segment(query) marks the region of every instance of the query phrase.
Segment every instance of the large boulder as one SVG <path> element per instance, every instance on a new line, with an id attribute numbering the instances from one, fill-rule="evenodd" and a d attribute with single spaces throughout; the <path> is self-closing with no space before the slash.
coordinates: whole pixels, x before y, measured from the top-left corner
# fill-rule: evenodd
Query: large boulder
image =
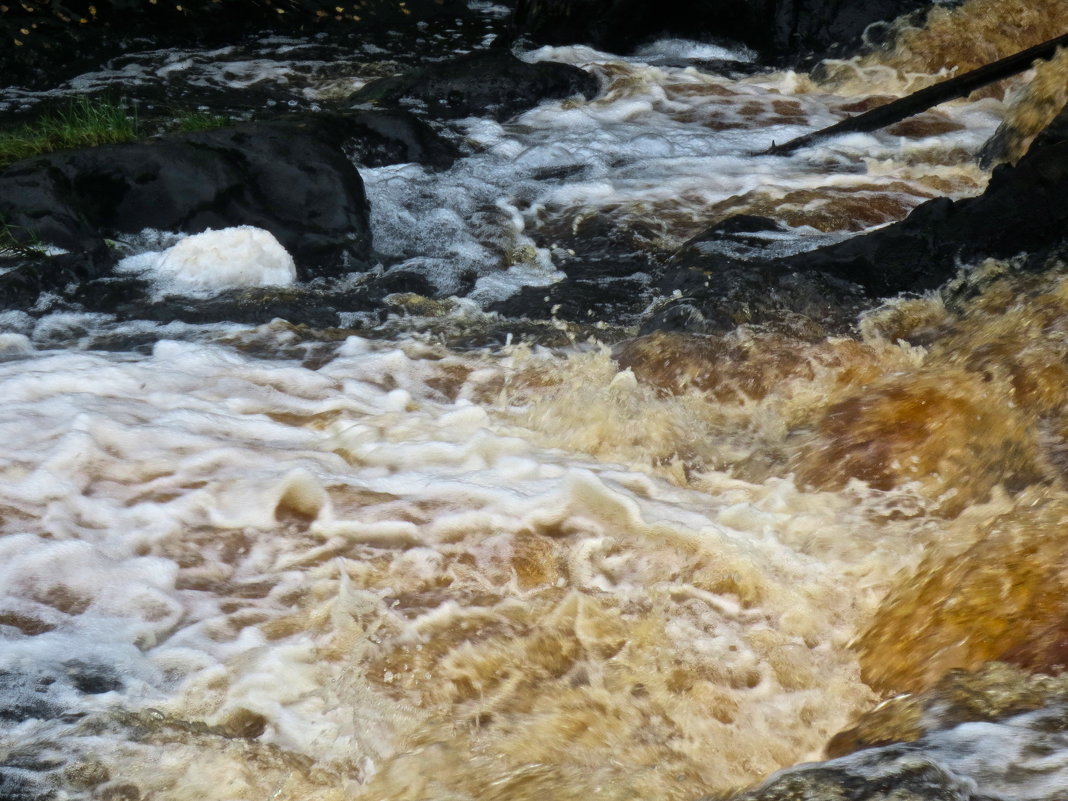
<path id="1" fill-rule="evenodd" d="M 526 63 L 505 50 L 496 49 L 476 52 L 447 61 L 416 69 L 404 74 L 371 82 L 349 98 L 352 105 L 372 104 L 387 107 L 408 106 L 437 119 L 454 119 L 477 115 L 504 120 L 549 99 L 561 99 L 576 95 L 592 98 L 599 90 L 599 83 L 593 75 L 571 65 L 549 62 Z"/>
<path id="2" fill-rule="evenodd" d="M 18 238 L 64 248 L 73 253 L 99 253 L 104 240 L 148 229 L 192 233 L 246 224 L 270 231 L 295 258 L 301 279 L 350 271 L 364 265 L 370 255 L 371 239 L 367 203 L 360 174 L 341 150 L 346 130 L 342 119 L 327 117 L 275 122 L 251 123 L 213 131 L 173 135 L 153 140 L 54 153 L 20 162 L 0 173 L 0 217 Z"/>
<path id="3" fill-rule="evenodd" d="M 1068 110 L 1034 141 L 1028 153 L 1015 165 L 996 168 L 986 190 L 977 197 L 954 201 L 944 198 L 932 200 L 915 209 L 905 220 L 838 244 L 782 260 L 783 268 L 798 271 L 821 271 L 855 282 L 873 295 L 885 296 L 907 291 L 921 291 L 936 288 L 953 276 L 962 264 L 973 264 L 985 258 L 1024 257 L 1025 266 L 1039 268 L 1068 245 L 1068 204 L 1063 203 L 1068 187 Z"/>
<path id="4" fill-rule="evenodd" d="M 932 5 L 930 0 L 668 0 L 656 4 L 640 0 L 518 0 L 513 19 L 516 32 L 544 44 L 588 43 L 611 52 L 627 53 L 643 42 L 664 36 L 709 37 L 734 40 L 755 49 L 765 61 L 781 64 L 797 64 L 854 53 L 862 44 L 864 31 L 874 23 L 885 22 Z"/>
<path id="5" fill-rule="evenodd" d="M 1040 135 L 1017 165 L 997 167 L 986 190 L 980 196 L 956 201 L 939 197 L 916 208 L 904 220 L 840 242 L 777 259 L 759 248 L 760 230 L 786 231 L 772 220 L 742 216 L 721 221 L 682 247 L 664 266 L 658 287 L 662 295 L 675 297 L 649 314 L 644 323 L 644 330 L 724 331 L 744 323 L 770 325 L 797 333 L 840 333 L 849 329 L 859 312 L 883 298 L 906 292 L 922 292 L 944 286 L 963 267 L 989 258 L 1020 259 L 1023 269 L 1040 269 L 1068 252 L 1068 205 L 1062 200 L 1068 191 L 1068 114 L 1066 110 Z M 965 281 L 964 291 L 975 289 Z"/>

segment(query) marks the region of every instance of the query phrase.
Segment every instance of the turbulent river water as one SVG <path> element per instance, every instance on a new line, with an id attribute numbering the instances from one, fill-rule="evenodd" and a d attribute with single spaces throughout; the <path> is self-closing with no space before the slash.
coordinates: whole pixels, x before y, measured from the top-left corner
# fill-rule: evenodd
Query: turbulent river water
<path id="1" fill-rule="evenodd" d="M 953 103 L 896 130 L 844 137 L 784 158 L 752 154 L 907 87 L 888 70 L 853 64 L 854 78 L 825 84 L 797 72 L 715 73 L 701 64 L 747 53 L 667 40 L 626 59 L 577 46 L 522 51 L 522 58 L 579 64 L 601 79 L 597 98 L 546 103 L 504 123 L 472 117 L 456 127 L 468 155 L 444 173 L 406 165 L 361 169 L 372 205 L 375 247 L 397 268 L 423 273 L 444 298 L 474 274 L 475 286 L 463 299 L 415 302 L 382 325 L 354 314 L 335 329 L 133 322 L 73 310 L 0 313 L 0 797 L 15 799 L 695 799 L 750 788 L 780 769 L 823 758 L 830 739 L 895 694 L 926 692 L 954 667 L 973 671 L 1063 617 L 1066 496 L 1061 483 L 1068 291 L 1055 274 L 1018 280 L 1005 265 L 985 265 L 995 289 L 950 308 L 940 295 L 897 300 L 863 317 L 854 336 L 801 341 L 754 327 L 716 338 L 664 334 L 633 342 L 635 320 L 554 321 L 533 341 L 484 309 L 525 286 L 553 285 L 567 252 L 554 233 L 596 214 L 643 226 L 651 250 L 664 253 L 729 213 L 769 214 L 792 228 L 769 246 L 800 251 L 900 218 L 927 197 L 976 195 L 988 180 L 973 158 L 1005 113 L 998 96 Z M 949 714 L 967 691 L 949 686 L 942 701 L 901 712 L 907 735 L 853 734 L 869 743 L 906 742 L 841 756 L 812 781 L 781 776 L 766 798 L 1061 798 L 1068 787 L 1065 687 L 999 666 L 969 675 L 978 695 L 1039 698 L 985 717 Z M 313 108 L 403 64 L 409 41 L 342 55 L 319 43 L 276 38 L 229 49 L 138 53 L 45 94 L 11 89 L 0 100 L 6 111 L 106 84 L 262 94 L 278 104 Z M 428 30 L 420 48 L 446 56 L 456 41 Z M 128 244 L 132 251 L 159 249 L 163 231 Z M 505 10 L 484 6 L 487 42 Z M 645 275 L 623 279 L 657 303 Z"/>

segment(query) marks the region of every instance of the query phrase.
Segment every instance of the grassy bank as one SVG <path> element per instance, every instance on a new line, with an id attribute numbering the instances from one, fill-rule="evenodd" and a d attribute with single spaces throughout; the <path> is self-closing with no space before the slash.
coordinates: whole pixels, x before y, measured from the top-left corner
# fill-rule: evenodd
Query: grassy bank
<path id="1" fill-rule="evenodd" d="M 22 159 L 45 153 L 68 148 L 85 147 L 133 140 L 139 135 L 136 115 L 120 103 L 82 98 L 71 100 L 66 108 L 43 116 L 34 122 L 0 130 L 0 168 Z"/>
<path id="2" fill-rule="evenodd" d="M 136 109 L 121 101 L 83 97 L 71 100 L 65 108 L 44 115 L 32 122 L 0 129 L 0 170 L 15 161 L 58 150 L 132 141 L 158 132 L 207 130 L 229 124 L 226 117 L 203 112 L 184 113 L 172 118 L 144 121 L 139 119 Z"/>

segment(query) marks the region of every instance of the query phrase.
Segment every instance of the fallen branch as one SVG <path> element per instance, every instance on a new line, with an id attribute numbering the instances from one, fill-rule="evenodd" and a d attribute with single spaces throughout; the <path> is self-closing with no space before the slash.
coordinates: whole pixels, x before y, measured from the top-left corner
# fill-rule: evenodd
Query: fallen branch
<path id="1" fill-rule="evenodd" d="M 774 144 L 760 155 L 782 155 L 840 134 L 874 131 L 926 110 L 941 103 L 966 96 L 977 89 L 1028 69 L 1035 61 L 1052 58 L 1058 47 L 1068 45 L 1068 33 L 956 77 L 923 89 L 853 117 L 848 118 L 826 128 L 810 133 L 778 145 Z"/>

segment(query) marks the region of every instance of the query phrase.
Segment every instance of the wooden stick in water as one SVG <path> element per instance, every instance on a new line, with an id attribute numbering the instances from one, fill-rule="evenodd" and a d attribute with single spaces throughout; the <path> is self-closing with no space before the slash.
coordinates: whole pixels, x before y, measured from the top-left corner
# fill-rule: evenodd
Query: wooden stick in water
<path id="1" fill-rule="evenodd" d="M 782 144 L 774 144 L 760 155 L 782 155 L 840 134 L 873 131 L 919 113 L 941 103 L 966 96 L 977 89 L 1030 68 L 1034 61 L 1052 58 L 1058 47 L 1068 45 L 1068 33 L 956 77 L 944 81 L 837 123 L 828 127 L 796 138 Z"/>

